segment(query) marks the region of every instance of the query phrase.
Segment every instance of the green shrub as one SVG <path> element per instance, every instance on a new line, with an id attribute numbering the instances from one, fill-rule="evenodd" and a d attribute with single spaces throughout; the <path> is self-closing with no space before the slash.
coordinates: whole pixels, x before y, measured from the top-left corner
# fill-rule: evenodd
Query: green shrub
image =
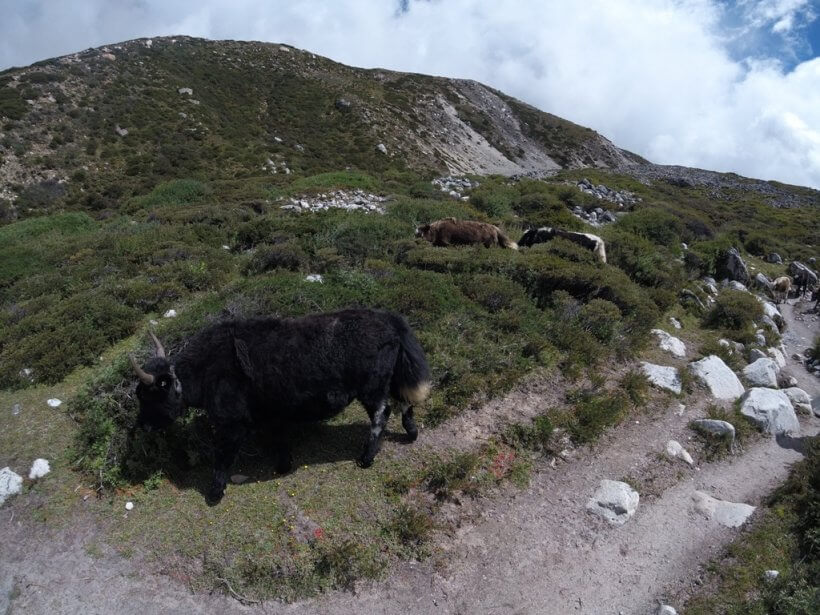
<path id="1" fill-rule="evenodd" d="M 148 209 L 163 206 L 188 204 L 202 201 L 211 191 L 209 187 L 200 181 L 189 179 L 179 179 L 157 185 L 149 194 L 132 199 L 132 206 L 139 209 Z"/>
<path id="2" fill-rule="evenodd" d="M 476 495 L 478 486 L 477 480 L 474 474 L 479 469 L 480 459 L 478 454 L 470 452 L 458 452 L 450 460 L 437 460 L 425 474 L 426 488 L 440 500 L 451 499 L 457 490 L 468 495 Z"/>
<path id="3" fill-rule="evenodd" d="M 671 252 L 654 244 L 650 240 L 638 235 L 618 229 L 614 229 L 604 234 L 607 241 L 607 259 L 609 263 L 625 271 L 633 281 L 645 287 L 662 288 L 671 291 L 678 289 L 683 283 L 683 270 Z"/>
<path id="4" fill-rule="evenodd" d="M 722 328 L 737 331 L 748 330 L 755 322 L 763 316 L 763 309 L 761 303 L 752 295 L 746 292 L 730 289 L 726 289 L 719 294 L 714 305 L 705 318 L 705 325 L 714 328 Z"/>
<path id="5" fill-rule="evenodd" d="M 301 193 L 337 189 L 360 189 L 370 191 L 374 191 L 378 189 L 378 185 L 375 179 L 366 173 L 358 171 L 341 171 L 337 172 L 329 172 L 298 179 L 293 182 L 290 189 L 291 193 Z"/>
<path id="6" fill-rule="evenodd" d="M 27 112 L 29 108 L 24 99 L 16 89 L 0 86 L 0 116 L 13 120 L 19 120 L 23 118 Z"/>
<path id="7" fill-rule="evenodd" d="M 624 391 L 634 407 L 642 406 L 648 398 L 649 394 L 649 381 L 646 375 L 641 371 L 633 369 L 625 373 L 621 378 L 619 382 L 619 387 Z"/>
<path id="8" fill-rule="evenodd" d="M 593 441 L 610 427 L 619 423 L 627 414 L 629 403 L 627 396 L 617 391 L 606 391 L 600 392 L 586 391 L 578 394 L 567 427 L 575 443 L 582 444 Z"/>
<path id="9" fill-rule="evenodd" d="M 509 216 L 512 212 L 512 202 L 516 194 L 514 188 L 496 183 L 491 181 L 487 181 L 471 192 L 470 203 L 475 208 L 493 218 L 503 218 Z"/>
<path id="10" fill-rule="evenodd" d="M 633 212 L 629 215 L 621 217 L 615 225 L 617 229 L 642 237 L 653 243 L 671 248 L 677 253 L 681 239 L 682 224 L 678 217 L 659 209 L 644 207 Z"/>
<path id="11" fill-rule="evenodd" d="M 292 271 L 302 271 L 307 269 L 309 259 L 307 255 L 296 243 L 284 243 L 272 245 L 259 245 L 251 259 L 245 267 L 245 275 L 254 275 L 280 268 Z"/>
<path id="12" fill-rule="evenodd" d="M 554 428 L 548 416 L 544 415 L 533 417 L 531 424 L 527 425 L 515 423 L 507 426 L 502 433 L 502 440 L 508 445 L 517 449 L 524 449 L 539 452 L 546 453 L 551 450 L 551 439 Z"/>
<path id="13" fill-rule="evenodd" d="M 514 200 L 511 205 L 512 209 L 523 219 L 526 224 L 532 227 L 548 226 L 571 230 L 581 230 L 584 225 L 577 217 L 573 216 L 565 203 L 552 193 L 538 192 L 522 195 Z"/>

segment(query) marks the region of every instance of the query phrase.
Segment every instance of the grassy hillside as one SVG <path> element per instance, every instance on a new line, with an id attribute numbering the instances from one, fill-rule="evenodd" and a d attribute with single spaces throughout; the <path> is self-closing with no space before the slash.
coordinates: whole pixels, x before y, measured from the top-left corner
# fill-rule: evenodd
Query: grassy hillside
<path id="1" fill-rule="evenodd" d="M 273 45 L 156 38 L 90 51 L 0 75 L 3 171 L 0 175 L 7 219 L 0 232 L 0 405 L 23 404 L 20 416 L 1 415 L 0 464 L 20 469 L 33 455 L 48 454 L 56 470 L 47 481 L 28 486 L 39 497 L 31 515 L 50 523 L 69 523 L 73 512 L 90 508 L 107 524 L 105 539 L 124 553 L 149 553 L 164 570 L 196 587 L 231 587 L 245 595 L 293 598 L 380 574 L 396 558 L 430 556 L 430 534 L 447 532 L 437 513 L 443 505 L 481 494 L 506 480 L 525 485 L 532 459 L 556 447 L 555 432 L 577 444 L 590 441 L 644 404 L 646 382 L 623 366 L 648 344 L 648 330 L 673 314 L 683 320 L 702 351 L 723 352 L 717 338 L 750 339 L 756 309 L 726 292 L 713 315 L 678 300 L 684 287 L 704 298 L 697 277 L 715 274 L 716 263 L 729 247 L 738 247 L 752 265 L 772 275 L 786 271 L 759 258 L 775 250 L 786 260 L 817 254 L 818 208 L 775 209 L 757 184 L 732 183 L 733 189 L 645 180 L 606 170 L 564 170 L 545 180 L 480 175 L 467 200 L 448 197 L 429 182 L 447 163 L 430 151 L 437 128 L 428 115 L 439 100 L 450 100 L 461 121 L 510 158 L 519 156 L 508 130 L 475 104 L 479 84 L 348 68 L 308 53 Z M 296 315 L 359 305 L 403 312 L 417 332 L 432 367 L 433 394 L 419 413 L 423 427 L 419 443 L 385 452 L 367 472 L 352 464 L 367 428 L 365 413 L 355 405 L 329 423 L 298 430 L 293 454 L 300 467 L 287 477 L 274 474 L 264 440 L 245 447 L 234 471 L 251 479 L 230 487 L 224 503 L 209 509 L 199 493 L 208 480 L 210 431 L 196 410 L 164 435 L 129 434 L 137 413 L 126 352 L 147 356 L 149 321 L 172 354 L 189 334 L 215 319 L 258 315 Z M 478 449 L 425 448 L 425 430 L 463 415 L 526 378 L 548 379 L 569 387 L 562 401 L 530 423 L 501 426 Z M 416 225 L 447 216 L 492 221 L 516 239 L 526 227 L 545 224 L 599 233 L 607 243 L 608 264 L 564 239 L 518 251 L 479 248 L 440 249 L 413 238 Z M 591 132 L 506 98 L 532 142 L 568 168 L 610 159 L 615 167 L 629 157 Z M 641 200 L 610 226 L 593 230 L 570 213 L 573 206 L 617 208 L 580 191 L 574 184 L 582 178 L 635 193 Z M 386 197 L 383 214 L 340 209 L 297 214 L 282 205 L 334 191 L 364 190 Z M 67 410 L 42 409 L 42 400 L 57 394 L 67 400 Z M 121 517 L 124 500 L 137 502 L 133 512 Z"/>

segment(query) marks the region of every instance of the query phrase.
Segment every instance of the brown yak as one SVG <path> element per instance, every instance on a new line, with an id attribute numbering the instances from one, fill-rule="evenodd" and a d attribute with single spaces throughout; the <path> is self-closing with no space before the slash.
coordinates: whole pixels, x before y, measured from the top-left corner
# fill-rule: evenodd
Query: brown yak
<path id="1" fill-rule="evenodd" d="M 773 294 L 776 304 L 787 299 L 792 286 L 792 279 L 788 276 L 777 277 L 773 282 Z"/>
<path id="2" fill-rule="evenodd" d="M 463 220 L 457 220 L 451 216 L 419 227 L 416 231 L 416 237 L 422 237 L 436 246 L 443 247 L 455 245 L 483 244 L 486 248 L 496 244 L 505 248 L 518 249 L 517 244 L 509 239 L 499 228 L 491 224 L 477 221 Z"/>

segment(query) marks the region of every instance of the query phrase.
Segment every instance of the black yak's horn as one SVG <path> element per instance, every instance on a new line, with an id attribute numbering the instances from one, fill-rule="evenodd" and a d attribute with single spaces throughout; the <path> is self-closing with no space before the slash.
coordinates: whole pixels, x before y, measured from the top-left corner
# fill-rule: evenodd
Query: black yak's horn
<path id="1" fill-rule="evenodd" d="M 149 334 L 155 345 L 156 349 L 156 356 L 161 358 L 165 358 L 166 354 L 165 350 L 163 346 L 159 340 L 151 330 L 149 330 Z"/>
<path id="2" fill-rule="evenodd" d="M 144 371 L 139 365 L 133 356 L 129 355 L 129 359 L 133 367 L 141 382 L 147 385 L 151 385 L 154 383 L 155 377 L 152 375 Z"/>

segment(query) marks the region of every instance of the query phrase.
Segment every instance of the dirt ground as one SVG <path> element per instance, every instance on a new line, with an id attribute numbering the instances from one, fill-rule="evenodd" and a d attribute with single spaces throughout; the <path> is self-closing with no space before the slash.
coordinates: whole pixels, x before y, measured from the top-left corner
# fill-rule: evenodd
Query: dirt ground
<path id="1" fill-rule="evenodd" d="M 739 530 L 726 528 L 694 511 L 692 493 L 698 489 L 720 499 L 757 505 L 788 473 L 789 465 L 800 458 L 800 438 L 760 438 L 741 453 L 713 463 L 700 463 L 688 421 L 703 415 L 706 398 L 693 396 L 682 413 L 676 402 L 617 427 L 590 448 L 578 450 L 570 461 L 538 465 L 528 489 L 507 491 L 474 504 L 475 523 L 463 524 L 446 544 L 447 553 L 424 562 L 403 562 L 378 582 L 358 584 L 355 592 L 334 592 L 296 604 L 271 603 L 246 605 L 228 594 L 198 594 L 145 563 L 138 555 L 125 559 L 103 545 L 91 553 L 86 546 L 102 533 L 90 520 L 77 519 L 70 530 L 54 531 L 16 516 L 13 501 L 0 510 L 0 613 L 52 614 L 281 613 L 398 613 L 637 614 L 651 613 L 659 601 L 681 596 L 701 574 L 700 567 L 736 536 Z M 636 515 L 621 527 L 613 526 L 585 512 L 585 504 L 603 478 L 630 481 L 642 495 Z M 789 327 L 784 337 L 789 371 L 812 398 L 820 394 L 820 381 L 790 357 L 802 353 L 819 331 L 817 316 L 805 313 L 809 304 L 781 306 Z M 668 439 L 677 439 L 695 455 L 695 469 L 661 455 Z M 802 436 L 820 432 L 820 419 L 800 416 Z M 538 389 L 515 393 L 515 401 L 536 399 Z"/>

